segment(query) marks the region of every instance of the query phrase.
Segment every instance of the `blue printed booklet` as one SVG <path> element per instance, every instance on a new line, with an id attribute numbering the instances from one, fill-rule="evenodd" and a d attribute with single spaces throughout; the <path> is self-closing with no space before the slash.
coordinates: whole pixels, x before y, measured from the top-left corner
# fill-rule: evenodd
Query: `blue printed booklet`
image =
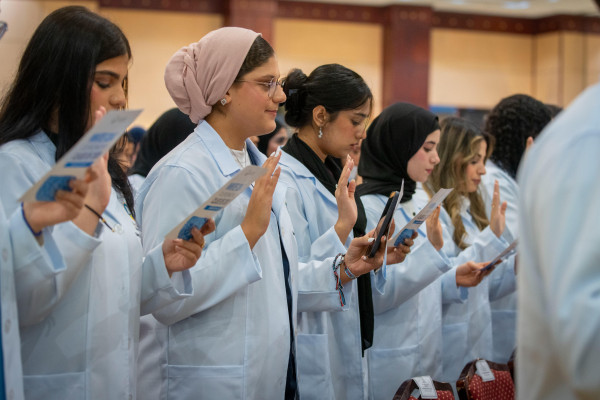
<path id="1" fill-rule="evenodd" d="M 19 201 L 54 201 L 57 190 L 65 190 L 70 191 L 69 181 L 74 178 L 83 178 L 88 167 L 92 165 L 97 159 L 108 151 L 119 139 L 142 111 L 143 110 L 120 110 L 118 111 L 109 111 L 105 116 L 80 138 L 78 142 L 58 161 L 53 168 L 20 197 Z"/>
<path id="2" fill-rule="evenodd" d="M 405 239 L 410 238 L 413 234 L 426 220 L 430 215 L 443 201 L 453 189 L 446 189 L 442 188 L 432 197 L 428 204 L 410 220 L 389 243 L 388 247 L 396 247 L 401 244 L 403 244 Z"/>
<path id="3" fill-rule="evenodd" d="M 200 229 L 206 221 L 224 208 L 257 179 L 266 173 L 266 169 L 258 166 L 251 165 L 246 167 L 240 171 L 198 208 L 189 215 L 166 235 L 164 239 L 171 239 L 180 238 L 186 240 L 193 238 L 191 232 L 194 227 Z"/>

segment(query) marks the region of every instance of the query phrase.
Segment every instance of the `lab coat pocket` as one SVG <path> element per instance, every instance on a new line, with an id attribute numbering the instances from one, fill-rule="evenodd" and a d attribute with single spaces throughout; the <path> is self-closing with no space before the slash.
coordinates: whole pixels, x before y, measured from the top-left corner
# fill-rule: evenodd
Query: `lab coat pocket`
<path id="1" fill-rule="evenodd" d="M 25 398 L 29 400 L 42 399 L 79 400 L 87 398 L 85 388 L 85 372 L 76 372 L 74 373 L 53 374 L 41 375 L 32 375 L 24 376 L 24 390 Z"/>
<path id="2" fill-rule="evenodd" d="M 298 334 L 296 339 L 297 343 L 297 350 L 296 355 L 298 375 L 298 386 L 300 395 L 304 399 L 335 399 L 330 368 L 330 360 L 328 348 L 328 336 L 325 334 Z"/>
<path id="3" fill-rule="evenodd" d="M 373 348 L 369 349 L 369 382 L 370 399 L 391 399 L 403 381 L 413 376 L 418 363 L 418 345 L 414 345 L 400 348 Z"/>
<path id="4" fill-rule="evenodd" d="M 168 385 L 169 399 L 242 399 L 242 394 L 243 366 L 198 366 L 176 365 L 168 365 Z"/>

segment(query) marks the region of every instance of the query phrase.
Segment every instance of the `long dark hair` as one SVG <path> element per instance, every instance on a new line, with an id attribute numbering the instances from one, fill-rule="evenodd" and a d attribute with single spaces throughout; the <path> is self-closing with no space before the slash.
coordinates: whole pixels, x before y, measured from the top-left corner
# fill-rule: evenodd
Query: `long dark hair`
<path id="1" fill-rule="evenodd" d="M 339 64 L 327 64 L 317 67 L 308 77 L 299 69 L 293 69 L 284 80 L 282 87 L 287 97 L 285 105 L 285 122 L 292 127 L 299 128 L 311 122 L 313 109 L 321 104 L 335 120 L 339 111 L 355 109 L 372 100 L 373 96 L 370 89 L 361 76 L 355 72 Z"/>
<path id="2" fill-rule="evenodd" d="M 131 50 L 127 39 L 119 27 L 108 20 L 80 6 L 69 6 L 57 10 L 48 15 L 37 28 L 29 42 L 22 56 L 15 79 L 2 102 L 0 109 L 0 145 L 14 140 L 28 138 L 36 134 L 41 130 L 50 135 L 52 125 L 58 126 L 55 160 L 59 160 L 84 134 L 94 110 L 90 110 L 90 97 L 96 65 L 104 61 L 119 56 L 126 55 L 131 59 Z M 123 195 L 129 207 L 133 212 L 133 196 L 127 178 L 111 153 L 108 165 L 114 188 Z"/>

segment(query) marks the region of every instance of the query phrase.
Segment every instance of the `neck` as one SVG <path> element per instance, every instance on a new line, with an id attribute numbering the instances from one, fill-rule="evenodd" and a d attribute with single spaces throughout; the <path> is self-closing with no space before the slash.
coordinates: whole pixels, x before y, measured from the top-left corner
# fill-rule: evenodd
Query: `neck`
<path id="1" fill-rule="evenodd" d="M 301 128 L 298 132 L 298 138 L 310 147 L 321 160 L 323 163 L 328 155 L 320 149 L 317 142 L 319 140 L 313 129 L 312 125 L 308 125 Z"/>
<path id="2" fill-rule="evenodd" d="M 220 114 L 213 112 L 206 117 L 205 119 L 220 136 L 228 148 L 235 150 L 243 150 L 244 148 L 245 141 L 249 136 L 243 135 L 244 128 L 235 126 Z"/>

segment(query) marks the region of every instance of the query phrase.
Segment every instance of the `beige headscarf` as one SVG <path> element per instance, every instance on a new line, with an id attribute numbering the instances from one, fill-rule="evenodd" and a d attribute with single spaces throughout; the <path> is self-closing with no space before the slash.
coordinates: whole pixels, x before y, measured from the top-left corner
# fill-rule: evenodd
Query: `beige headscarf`
<path id="1" fill-rule="evenodd" d="M 206 35 L 198 42 L 182 48 L 176 52 L 167 64 L 165 72 L 165 82 L 167 90 L 181 111 L 188 115 L 193 122 L 197 123 L 208 115 L 212 110 L 212 106 L 224 97 L 227 91 L 233 83 L 253 42 L 260 34 L 248 29 L 236 27 L 225 27 L 212 31 Z"/>

